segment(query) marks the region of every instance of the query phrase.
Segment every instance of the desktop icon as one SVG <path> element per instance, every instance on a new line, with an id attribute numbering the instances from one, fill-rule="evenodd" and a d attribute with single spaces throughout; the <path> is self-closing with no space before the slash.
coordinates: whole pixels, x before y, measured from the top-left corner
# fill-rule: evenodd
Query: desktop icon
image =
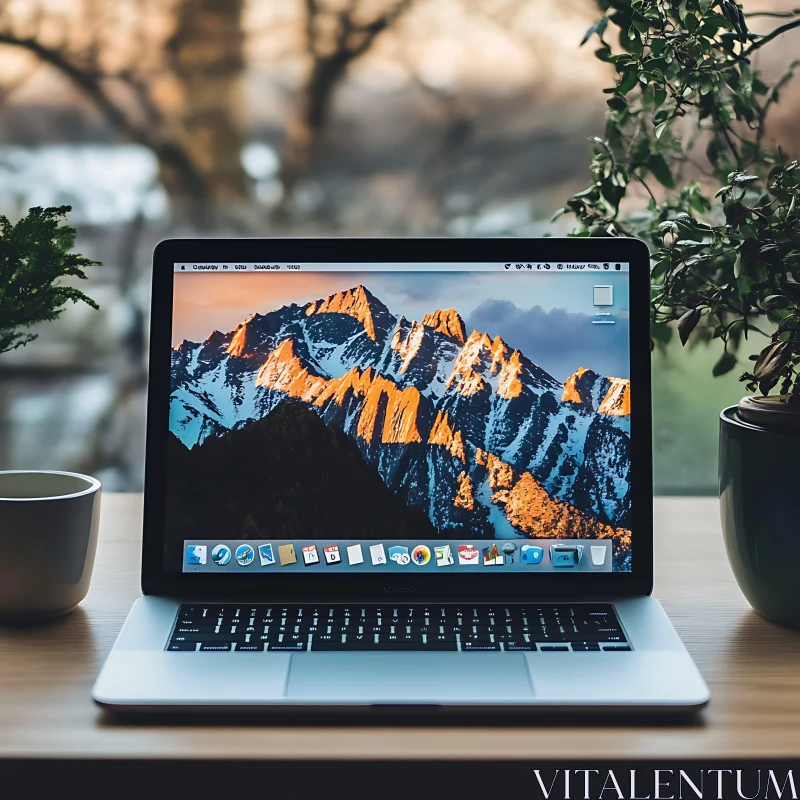
<path id="1" fill-rule="evenodd" d="M 239 565 L 244 566 L 248 566 L 254 561 L 255 555 L 254 549 L 249 544 L 243 544 L 238 546 L 235 552 L 235 558 Z"/>
<path id="2" fill-rule="evenodd" d="M 281 566 L 293 564 L 297 563 L 297 559 L 294 544 L 278 545 L 278 553 Z"/>
<path id="3" fill-rule="evenodd" d="M 404 546 L 393 546 L 388 549 L 389 559 L 400 565 L 406 565 L 410 563 L 411 559 L 408 547 Z"/>
<path id="4" fill-rule="evenodd" d="M 227 545 L 219 544 L 213 548 L 211 555 L 213 561 L 219 566 L 224 566 L 228 564 L 231 559 L 232 554 L 230 549 Z"/>
<path id="5" fill-rule="evenodd" d="M 437 566 L 441 567 L 451 565 L 455 562 L 454 561 L 450 545 L 443 545 L 434 547 L 434 553 Z"/>
<path id="6" fill-rule="evenodd" d="M 460 566 L 461 565 L 477 565 L 479 562 L 479 552 L 477 548 L 472 545 L 460 545 L 456 547 Z"/>
<path id="7" fill-rule="evenodd" d="M 319 563 L 319 555 L 315 543 L 301 548 L 304 564 L 307 566 L 314 564 Z"/>
<path id="8" fill-rule="evenodd" d="M 186 560 L 187 565 L 205 565 L 207 562 L 207 545 L 187 545 Z"/>
<path id="9" fill-rule="evenodd" d="M 327 564 L 331 564 L 340 563 L 342 560 L 339 547 L 338 545 L 330 545 L 324 547 L 323 550 L 324 557 Z"/>
<path id="10" fill-rule="evenodd" d="M 514 564 L 514 555 L 517 550 L 517 545 L 512 542 L 505 542 L 500 549 L 503 554 L 507 557 L 509 563 Z"/>
<path id="11" fill-rule="evenodd" d="M 347 547 L 347 552 L 348 560 L 350 565 L 355 565 L 363 563 L 364 561 L 361 545 L 359 544 L 354 544 Z"/>
<path id="12" fill-rule="evenodd" d="M 613 293 L 613 285 L 594 285 L 593 290 L 593 306 L 614 306 Z"/>
<path id="13" fill-rule="evenodd" d="M 386 555 L 383 544 L 379 543 L 370 546 L 370 553 L 373 566 L 374 565 L 382 565 L 386 564 Z"/>
<path id="14" fill-rule="evenodd" d="M 592 545 L 590 548 L 592 565 L 597 566 L 602 566 L 605 562 L 606 558 L 607 548 L 603 545 Z"/>
<path id="15" fill-rule="evenodd" d="M 565 544 L 557 544 L 550 547 L 551 560 L 554 567 L 565 568 L 571 568 L 577 566 L 583 554 L 583 545 Z"/>
<path id="16" fill-rule="evenodd" d="M 533 545 L 526 544 L 521 546 L 520 551 L 520 563 L 531 565 L 540 564 L 543 559 L 543 548 Z"/>
<path id="17" fill-rule="evenodd" d="M 493 544 L 493 545 L 482 550 L 483 558 L 483 562 L 485 566 L 494 565 L 503 565 L 504 561 L 504 557 L 500 552 L 497 544 Z"/>
<path id="18" fill-rule="evenodd" d="M 260 562 L 261 567 L 275 564 L 275 558 L 272 544 L 263 544 L 258 547 Z"/>
<path id="19" fill-rule="evenodd" d="M 420 566 L 426 565 L 431 560 L 431 550 L 425 545 L 418 545 L 412 550 L 411 558 L 414 563 Z"/>

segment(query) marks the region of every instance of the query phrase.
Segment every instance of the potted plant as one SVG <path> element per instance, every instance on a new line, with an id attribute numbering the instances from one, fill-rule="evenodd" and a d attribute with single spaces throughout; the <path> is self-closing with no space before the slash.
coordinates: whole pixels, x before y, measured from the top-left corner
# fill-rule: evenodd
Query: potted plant
<path id="1" fill-rule="evenodd" d="M 800 24 L 798 11 L 749 12 L 731 0 L 598 0 L 603 15 L 583 40 L 599 43 L 594 55 L 613 66 L 617 80 L 608 90 L 605 136 L 593 138 L 592 185 L 571 197 L 555 217 L 567 212 L 577 216 L 577 236 L 638 236 L 650 244 L 652 256 L 652 333 L 654 346 L 664 346 L 675 330 L 684 346 L 690 338 L 719 342 L 720 356 L 713 369 L 714 376 L 743 368 L 741 378 L 751 395 L 721 413 L 719 468 L 723 531 L 732 569 L 747 599 L 760 614 L 776 622 L 800 626 L 800 531 L 794 505 L 800 480 L 800 165 L 768 136 L 767 121 L 799 62 L 793 63 L 781 78 L 768 85 L 753 65 L 754 55 Z M 755 34 L 750 25 L 768 29 Z"/>
<path id="2" fill-rule="evenodd" d="M 58 471 L 10 470 L 0 472 L 0 550 L 3 554 L 0 570 L 0 619 L 18 622 L 47 619 L 70 612 L 86 596 L 93 567 L 99 520 L 100 482 L 88 476 Z M 97 304 L 78 289 L 60 282 L 62 277 L 85 278 L 85 267 L 96 264 L 82 255 L 70 253 L 77 232 L 62 222 L 70 207 L 56 208 L 32 208 L 26 216 L 15 223 L 0 215 L 0 354 L 25 345 L 37 336 L 28 330 L 34 324 L 57 319 L 67 302 L 84 302 L 95 308 Z"/>
<path id="3" fill-rule="evenodd" d="M 58 282 L 62 277 L 86 278 L 84 268 L 100 264 L 81 255 L 69 252 L 75 244 L 76 229 L 61 223 L 72 207 L 62 206 L 49 208 L 32 207 L 26 216 L 13 224 L 6 216 L 0 216 L 0 354 L 28 344 L 37 335 L 26 330 L 35 324 L 56 319 L 64 309 L 67 302 L 84 302 L 97 310 L 97 304 L 79 289 Z"/>

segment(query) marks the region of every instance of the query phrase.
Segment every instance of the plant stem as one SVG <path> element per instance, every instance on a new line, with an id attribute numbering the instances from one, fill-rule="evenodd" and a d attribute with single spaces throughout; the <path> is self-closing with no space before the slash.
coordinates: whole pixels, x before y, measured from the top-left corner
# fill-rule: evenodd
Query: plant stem
<path id="1" fill-rule="evenodd" d="M 744 13 L 744 16 L 748 18 L 762 17 L 785 18 L 791 18 L 800 15 L 800 8 L 784 12 L 778 11 L 761 11 Z"/>
<path id="2" fill-rule="evenodd" d="M 758 40 L 741 52 L 741 57 L 746 58 L 754 51 L 759 49 L 784 33 L 796 28 L 800 27 L 800 19 L 794 19 L 793 21 L 780 26 Z"/>

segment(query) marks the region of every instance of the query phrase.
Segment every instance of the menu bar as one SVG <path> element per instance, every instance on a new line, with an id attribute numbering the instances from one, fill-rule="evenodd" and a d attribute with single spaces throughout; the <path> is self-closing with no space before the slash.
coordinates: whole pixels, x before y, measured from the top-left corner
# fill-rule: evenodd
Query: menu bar
<path id="1" fill-rule="evenodd" d="M 559 274 L 582 272 L 629 272 L 629 262 L 535 262 L 379 262 L 357 263 L 351 262 L 305 263 L 273 262 L 179 262 L 174 264 L 174 272 L 200 274 L 217 274 L 287 272 L 493 272 L 533 272 Z"/>
<path id="2" fill-rule="evenodd" d="M 310 572 L 317 570 L 336 572 L 411 572 L 444 570 L 466 572 L 480 571 L 535 572 L 612 572 L 612 542 L 608 539 L 595 540 L 538 539 L 534 540 L 483 540 L 468 542 L 446 540 L 433 542 L 352 540 L 333 542 L 322 540 L 188 540 L 184 544 L 183 572 L 225 573 Z"/>

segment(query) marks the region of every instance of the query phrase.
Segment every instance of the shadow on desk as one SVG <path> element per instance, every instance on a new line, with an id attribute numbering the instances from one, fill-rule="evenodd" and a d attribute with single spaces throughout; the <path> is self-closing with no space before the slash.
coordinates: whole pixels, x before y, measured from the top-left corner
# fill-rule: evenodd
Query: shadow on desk
<path id="1" fill-rule="evenodd" d="M 243 713 L 211 712 L 203 711 L 156 713 L 120 713 L 101 711 L 97 723 L 102 727 L 163 727 L 202 726 L 207 728 L 224 727 L 259 727 L 270 726 L 290 728 L 387 728 L 415 727 L 436 728 L 470 727 L 483 728 L 505 728 L 514 727 L 537 728 L 595 727 L 599 729 L 616 728 L 634 729 L 639 728 L 691 729 L 702 728 L 705 724 L 702 711 L 686 712 L 641 712 L 621 713 L 617 711 L 586 713 L 565 711 L 561 712 L 530 712 L 526 710 L 516 710 L 505 713 L 444 710 L 427 708 L 423 710 L 411 708 L 387 711 L 370 709 L 348 712 L 293 709 L 279 712 L 254 710 Z"/>

